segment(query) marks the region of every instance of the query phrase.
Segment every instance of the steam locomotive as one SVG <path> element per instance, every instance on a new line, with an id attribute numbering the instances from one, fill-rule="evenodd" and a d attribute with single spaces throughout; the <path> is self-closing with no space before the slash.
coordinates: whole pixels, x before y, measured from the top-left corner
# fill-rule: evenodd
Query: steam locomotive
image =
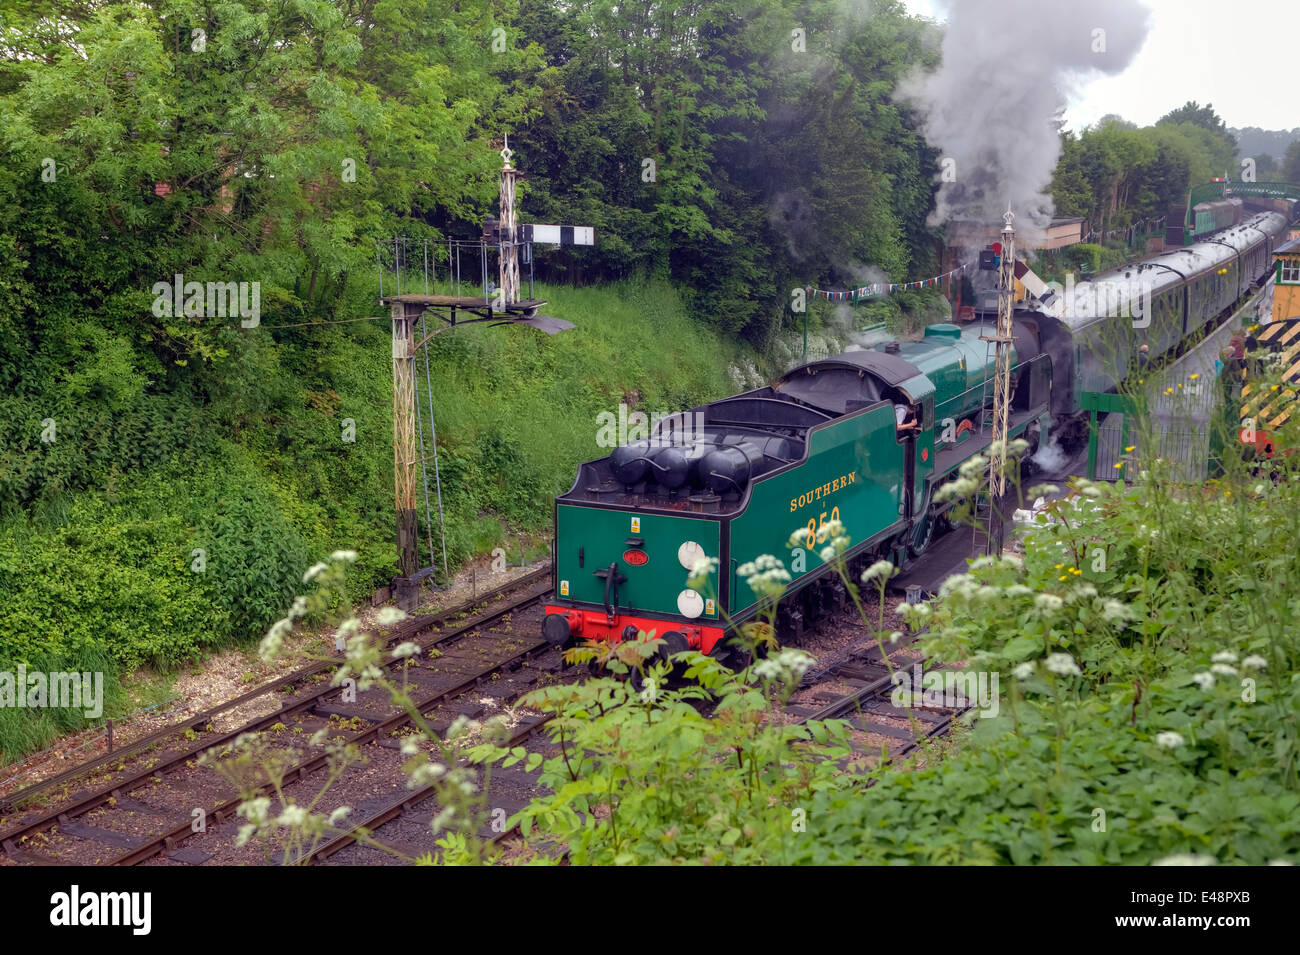
<path id="1" fill-rule="evenodd" d="M 670 653 L 689 648 L 727 658 L 729 632 L 758 614 L 761 600 L 737 569 L 762 554 L 786 555 L 792 531 L 840 521 L 853 544 L 845 556 L 854 575 L 881 556 L 899 565 L 923 551 L 944 523 L 946 505 L 934 496 L 968 459 L 988 448 L 994 353 L 987 324 L 932 324 L 919 341 L 895 341 L 799 365 L 771 384 L 661 421 L 647 438 L 616 448 L 609 456 L 582 464 L 572 488 L 555 499 L 555 588 L 542 621 L 543 635 L 558 646 L 586 639 L 618 642 L 654 631 Z M 1008 437 L 1026 439 L 1032 449 L 1077 414 L 1079 392 L 1113 390 L 1143 343 L 1154 357 L 1176 349 L 1228 314 L 1270 267 L 1272 252 L 1291 215 L 1270 210 L 1196 243 L 1096 277 L 1086 285 L 1048 293 L 1014 313 Z M 776 624 L 779 640 L 796 640 L 804 628 L 844 603 L 842 584 L 813 546 L 795 556 Z M 706 585 L 697 589 L 684 584 L 702 558 L 717 559 Z"/>

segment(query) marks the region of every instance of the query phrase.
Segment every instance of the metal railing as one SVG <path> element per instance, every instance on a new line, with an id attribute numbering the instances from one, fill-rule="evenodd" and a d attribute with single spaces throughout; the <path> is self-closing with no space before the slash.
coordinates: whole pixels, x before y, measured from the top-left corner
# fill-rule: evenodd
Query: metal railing
<path id="1" fill-rule="evenodd" d="M 1148 469 L 1155 460 L 1162 459 L 1172 465 L 1171 477 L 1176 480 L 1198 481 L 1208 478 L 1211 449 L 1209 426 L 1184 430 L 1161 431 L 1151 435 L 1134 434 L 1116 423 L 1098 426 L 1095 463 L 1087 476 L 1091 479 L 1110 481 L 1134 479 L 1141 470 Z"/>

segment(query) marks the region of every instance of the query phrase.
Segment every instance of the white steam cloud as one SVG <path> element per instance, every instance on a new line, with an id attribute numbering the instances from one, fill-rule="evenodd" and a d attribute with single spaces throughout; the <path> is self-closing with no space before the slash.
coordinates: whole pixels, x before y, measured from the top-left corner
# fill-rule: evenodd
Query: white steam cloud
<path id="1" fill-rule="evenodd" d="M 1119 74 L 1134 60 L 1147 35 L 1151 11 L 1136 0 L 940 0 L 948 15 L 940 68 L 933 73 L 914 75 L 900 87 L 900 98 L 912 100 L 922 113 L 924 136 L 942 154 L 940 191 L 930 225 L 940 225 L 955 217 L 995 222 L 1009 205 L 1018 216 L 1017 228 L 1047 225 L 1054 209 L 1047 190 L 1061 151 L 1057 124 L 1070 92 L 1098 74 Z"/>

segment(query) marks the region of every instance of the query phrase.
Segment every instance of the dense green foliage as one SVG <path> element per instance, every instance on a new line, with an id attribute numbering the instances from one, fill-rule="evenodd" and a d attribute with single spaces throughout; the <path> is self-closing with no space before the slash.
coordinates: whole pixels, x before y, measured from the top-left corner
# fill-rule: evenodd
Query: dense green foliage
<path id="1" fill-rule="evenodd" d="M 519 23 L 521 34 L 542 44 L 550 67 L 542 77 L 542 114 L 526 126 L 519 140 L 530 176 L 526 201 L 540 220 L 595 224 L 599 248 L 550 259 L 547 274 L 581 277 L 647 272 L 669 276 L 689 288 L 693 307 L 723 327 L 762 342 L 794 287 L 823 282 L 851 284 L 868 264 L 891 276 L 926 274 L 933 265 L 933 239 L 926 229 L 936 157 L 891 94 L 903 73 L 933 60 L 924 43 L 924 25 L 907 18 L 894 0 L 863 7 L 824 0 L 729 0 L 707 3 L 674 1 L 636 6 L 600 0 L 563 9 L 550 4 L 525 4 Z"/>

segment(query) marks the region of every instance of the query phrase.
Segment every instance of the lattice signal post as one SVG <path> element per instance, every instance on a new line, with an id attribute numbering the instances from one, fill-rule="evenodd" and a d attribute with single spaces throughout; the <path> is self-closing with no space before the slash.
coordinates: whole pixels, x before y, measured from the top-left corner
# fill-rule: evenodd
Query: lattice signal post
<path id="1" fill-rule="evenodd" d="M 998 313 L 995 333 L 991 336 L 981 336 L 982 340 L 995 344 L 995 361 L 991 437 L 989 449 L 989 524 L 987 536 L 989 553 L 1000 553 L 1002 548 L 1001 523 L 997 516 L 996 503 L 1005 491 L 1005 469 L 1009 406 L 1010 402 L 1010 376 L 1014 287 L 1015 249 L 1015 232 L 1011 224 L 1015 217 L 1009 208 L 1003 216 L 1004 226 L 1001 235 L 1001 259 L 999 265 L 998 296 Z"/>
<path id="2" fill-rule="evenodd" d="M 399 575 L 394 585 L 399 606 L 410 611 L 418 605 L 419 583 L 432 569 L 420 567 L 416 469 L 424 470 L 423 430 L 418 427 L 416 356 L 436 334 L 463 325 L 487 322 L 497 325 L 527 325 L 550 335 L 575 327 L 571 322 L 538 313 L 546 301 L 520 298 L 519 250 L 531 262 L 531 244 L 594 245 L 594 230 L 589 227 L 517 224 L 516 185 L 521 174 L 511 164 L 512 153 L 507 144 L 501 151 L 501 219 L 485 222 L 481 250 L 483 296 L 437 295 L 428 293 L 427 267 L 424 295 L 402 292 L 401 254 L 395 242 L 397 293 L 379 300 L 390 309 L 392 333 L 395 508 Z M 499 285 L 492 290 L 487 280 L 486 249 L 494 244 L 499 250 Z M 423 329 L 425 312 L 432 309 L 438 314 L 434 329 L 417 337 L 417 324 Z M 424 492 L 428 511 L 428 485 L 424 481 Z M 433 459 L 437 469 L 436 434 Z M 432 401 L 429 408 L 432 427 Z"/>

